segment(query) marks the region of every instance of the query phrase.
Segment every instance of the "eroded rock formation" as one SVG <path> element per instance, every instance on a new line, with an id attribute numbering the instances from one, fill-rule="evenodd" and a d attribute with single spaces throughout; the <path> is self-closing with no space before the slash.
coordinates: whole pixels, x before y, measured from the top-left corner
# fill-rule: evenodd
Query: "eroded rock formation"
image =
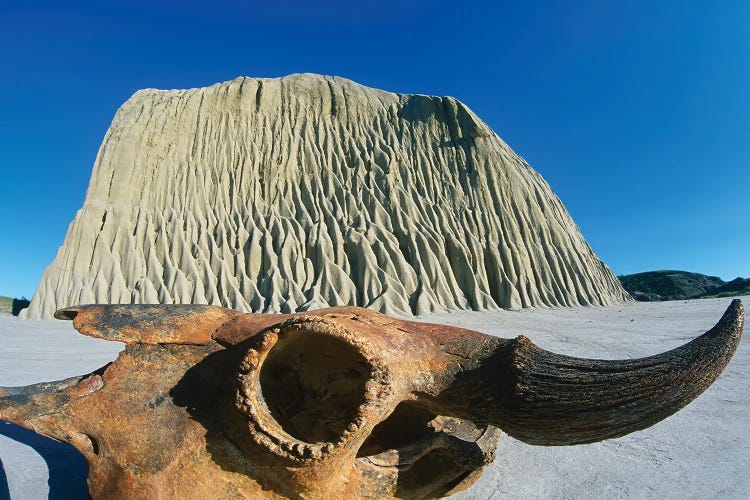
<path id="1" fill-rule="evenodd" d="M 389 313 L 419 313 L 446 308 L 516 308 L 537 305 L 604 304 L 629 298 L 612 273 L 594 254 L 561 203 L 544 180 L 464 105 L 453 98 L 395 94 L 367 88 L 342 78 L 294 74 L 280 79 L 240 78 L 199 90 L 140 90 L 119 109 L 98 154 L 83 207 L 78 212 L 57 255 L 44 274 L 25 316 L 50 317 L 57 308 L 82 303 L 192 303 L 222 305 L 243 311 L 290 312 L 332 305 L 358 305 Z"/>

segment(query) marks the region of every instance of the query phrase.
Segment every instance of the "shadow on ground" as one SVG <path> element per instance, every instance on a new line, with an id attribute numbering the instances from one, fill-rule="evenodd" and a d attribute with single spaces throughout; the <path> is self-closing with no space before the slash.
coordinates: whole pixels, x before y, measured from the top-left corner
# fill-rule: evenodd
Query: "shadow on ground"
<path id="1" fill-rule="evenodd" d="M 7 479 L 3 465 L 0 459 L 0 500 L 10 500 L 10 494 Z"/>
<path id="2" fill-rule="evenodd" d="M 86 482 L 88 471 L 88 464 L 82 455 L 72 446 L 58 442 L 11 423 L 0 422 L 0 434 L 20 443 L 30 447 L 40 455 L 45 462 L 49 471 L 49 500 L 74 500 L 91 499 Z M 0 463 L 0 500 L 9 499 L 10 495 L 8 481 L 4 469 Z"/>

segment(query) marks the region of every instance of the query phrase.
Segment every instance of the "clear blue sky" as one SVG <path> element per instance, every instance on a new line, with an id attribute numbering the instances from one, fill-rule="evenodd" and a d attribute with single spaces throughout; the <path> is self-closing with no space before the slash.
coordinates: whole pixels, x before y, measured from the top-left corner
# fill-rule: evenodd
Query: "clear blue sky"
<path id="1" fill-rule="evenodd" d="M 0 295 L 31 296 L 45 267 L 50 263 L 83 199 L 97 149 L 116 110 L 137 88 L 193 88 L 241 76 L 275 77 L 303 71 L 343 76 L 369 86 L 397 92 L 451 95 L 465 102 L 544 177 L 561 198 L 599 257 L 618 274 L 658 269 L 682 269 L 730 278 L 750 275 L 750 3 L 743 1 L 483 1 L 260 1 L 48 2 L 0 0 L 0 210 L 4 226 L 0 231 Z"/>

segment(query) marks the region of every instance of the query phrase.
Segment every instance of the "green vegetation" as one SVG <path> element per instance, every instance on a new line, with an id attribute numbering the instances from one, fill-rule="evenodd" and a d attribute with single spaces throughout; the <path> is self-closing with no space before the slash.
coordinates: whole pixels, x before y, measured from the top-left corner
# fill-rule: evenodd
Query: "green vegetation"
<path id="1" fill-rule="evenodd" d="M 29 305 L 29 301 L 24 297 L 20 299 L 13 298 L 4 296 L 0 296 L 0 314 L 7 314 L 18 315 L 21 310 Z"/>
<path id="2" fill-rule="evenodd" d="M 664 270 L 640 273 L 629 275 L 617 276 L 623 286 L 637 301 L 653 301 L 690 299 L 716 297 L 726 297 L 740 295 L 750 295 L 750 278 L 739 278 L 726 282 L 717 277 L 682 271 Z"/>
<path id="3" fill-rule="evenodd" d="M 11 297 L 0 296 L 0 314 L 11 314 L 12 310 L 13 300 Z"/>
<path id="4" fill-rule="evenodd" d="M 727 297 L 743 295 L 750 295 L 750 278 L 739 278 L 739 277 L 711 291 L 706 297 Z"/>

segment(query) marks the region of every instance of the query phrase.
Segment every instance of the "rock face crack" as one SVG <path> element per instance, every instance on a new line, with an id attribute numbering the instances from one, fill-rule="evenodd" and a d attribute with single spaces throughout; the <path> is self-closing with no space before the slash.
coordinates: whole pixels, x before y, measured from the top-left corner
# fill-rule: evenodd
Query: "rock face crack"
<path id="1" fill-rule="evenodd" d="M 242 311 L 295 312 L 333 305 L 359 305 L 390 314 L 416 314 L 445 309 L 487 309 L 610 303 L 630 299 L 610 270 L 599 261 L 550 187 L 470 110 L 455 99 L 387 93 L 336 77 L 294 75 L 277 79 L 241 78 L 197 90 L 140 90 L 118 110 L 97 157 L 85 202 L 70 226 L 62 247 L 43 275 L 25 318 L 49 318 L 57 308 L 83 303 L 192 303 L 221 305 Z"/>

